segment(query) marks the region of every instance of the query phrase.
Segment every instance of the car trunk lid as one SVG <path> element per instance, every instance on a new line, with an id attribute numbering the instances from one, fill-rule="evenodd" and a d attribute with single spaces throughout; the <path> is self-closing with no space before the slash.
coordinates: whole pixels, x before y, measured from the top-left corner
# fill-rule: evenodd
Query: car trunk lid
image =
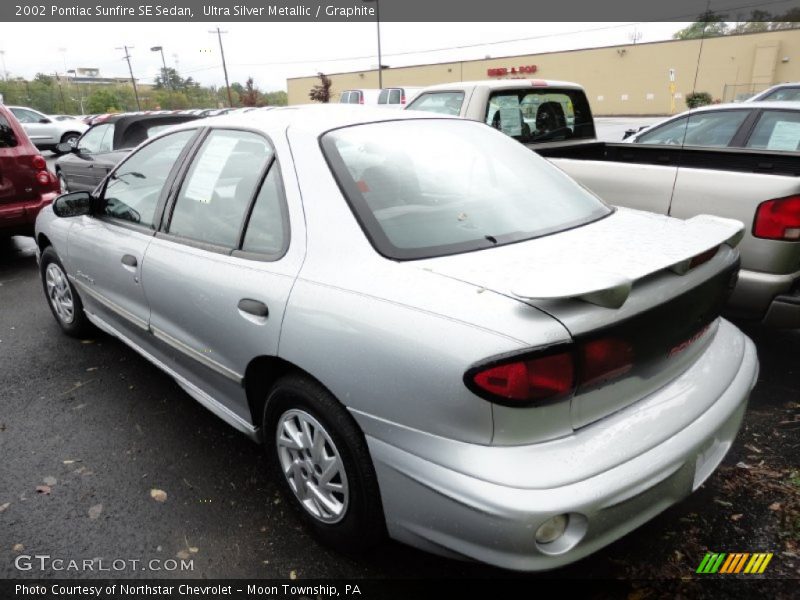
<path id="1" fill-rule="evenodd" d="M 738 267 L 738 255 L 733 249 L 742 236 L 743 227 L 740 222 L 701 215 L 685 221 L 622 208 L 604 219 L 555 235 L 483 251 L 419 261 L 417 266 L 505 295 L 550 314 L 567 328 L 577 347 L 585 349 L 604 342 L 623 343 L 631 354 L 631 365 L 610 380 L 603 378 L 581 384 L 572 398 L 572 425 L 576 429 L 627 406 L 659 387 L 688 367 L 713 335 L 714 323 L 732 286 Z M 692 258 L 703 257 L 707 262 L 690 269 Z"/>

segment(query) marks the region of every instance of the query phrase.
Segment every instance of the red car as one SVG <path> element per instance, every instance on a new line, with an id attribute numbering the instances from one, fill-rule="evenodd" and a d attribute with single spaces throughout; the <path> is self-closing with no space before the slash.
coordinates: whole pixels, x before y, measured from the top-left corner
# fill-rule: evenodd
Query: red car
<path id="1" fill-rule="evenodd" d="M 33 235 L 35 218 L 41 209 L 52 202 L 60 192 L 60 186 L 54 174 L 49 171 L 45 160 L 36 148 L 12 113 L 4 106 L 0 104 L 0 236 L 21 235 Z"/>

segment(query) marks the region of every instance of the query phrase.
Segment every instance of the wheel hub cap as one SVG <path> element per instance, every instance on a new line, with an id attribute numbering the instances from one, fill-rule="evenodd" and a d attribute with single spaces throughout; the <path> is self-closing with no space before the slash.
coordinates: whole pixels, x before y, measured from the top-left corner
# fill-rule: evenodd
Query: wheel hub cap
<path id="1" fill-rule="evenodd" d="M 59 319 L 69 325 L 74 319 L 74 302 L 70 287 L 65 274 L 57 264 L 52 263 L 47 267 L 45 278 L 48 298 Z"/>
<path id="2" fill-rule="evenodd" d="M 278 455 L 282 471 L 291 489 L 304 508 L 319 521 L 330 524 L 335 523 L 342 519 L 346 513 L 349 500 L 348 482 L 340 454 L 327 431 L 314 417 L 302 410 L 293 409 L 284 413 L 278 421 L 276 440 Z"/>

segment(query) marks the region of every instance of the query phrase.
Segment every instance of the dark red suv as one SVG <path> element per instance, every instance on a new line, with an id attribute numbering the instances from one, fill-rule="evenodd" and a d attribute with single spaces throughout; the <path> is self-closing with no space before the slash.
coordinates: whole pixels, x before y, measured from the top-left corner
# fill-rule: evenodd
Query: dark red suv
<path id="1" fill-rule="evenodd" d="M 60 191 L 59 183 L 54 174 L 48 171 L 46 162 L 31 141 L 17 120 L 5 106 L 0 105 L 0 236 L 15 235 L 32 235 L 36 216 L 42 208 L 53 201 Z"/>

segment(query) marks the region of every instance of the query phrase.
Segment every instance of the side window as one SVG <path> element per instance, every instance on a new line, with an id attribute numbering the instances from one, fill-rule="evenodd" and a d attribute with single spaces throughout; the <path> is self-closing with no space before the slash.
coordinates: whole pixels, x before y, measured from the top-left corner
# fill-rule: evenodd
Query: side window
<path id="1" fill-rule="evenodd" d="M 169 233 L 197 241 L 232 248 L 238 247 L 241 226 L 264 168 L 272 156 L 272 151 L 266 140 L 262 136 L 249 132 L 219 129 L 211 132 L 203 143 L 189 170 L 176 200 L 169 226 Z"/>
<path id="2" fill-rule="evenodd" d="M 285 225 L 286 221 L 285 204 L 283 200 L 283 193 L 278 166 L 274 162 L 260 189 L 249 220 L 242 247 L 242 251 L 257 253 L 274 256 L 282 254 L 286 247 L 288 241 L 288 237 Z"/>
<path id="3" fill-rule="evenodd" d="M 101 153 L 112 152 L 115 125 L 113 123 L 109 123 L 106 128 L 105 133 L 100 143 L 98 151 Z"/>
<path id="4" fill-rule="evenodd" d="M 0 113 L 0 148 L 9 148 L 16 147 L 18 143 L 14 132 L 9 123 L 4 116 Z"/>
<path id="5" fill-rule="evenodd" d="M 384 89 L 380 92 L 378 100 L 378 104 L 387 104 L 389 103 L 389 99 L 390 91 L 389 89 Z"/>
<path id="6" fill-rule="evenodd" d="M 360 91 L 351 91 L 350 94 L 349 98 L 348 103 L 355 104 L 359 104 L 361 101 L 362 96 L 362 92 Z"/>
<path id="7" fill-rule="evenodd" d="M 80 139 L 77 146 L 78 151 L 83 154 L 94 154 L 100 152 L 103 139 L 107 132 L 111 124 L 102 124 L 92 128 L 83 135 Z"/>
<path id="8" fill-rule="evenodd" d="M 680 145 L 702 147 L 727 147 L 749 114 L 749 110 L 725 110 L 721 111 L 706 111 L 693 114 L 686 118 L 680 119 L 637 138 L 636 143 Z"/>
<path id="9" fill-rule="evenodd" d="M 20 123 L 29 124 L 39 123 L 40 119 L 44 117 L 30 110 L 18 108 L 11 108 L 12 113 L 13 113 Z"/>
<path id="10" fill-rule="evenodd" d="M 163 187 L 180 153 L 195 134 L 196 130 L 185 130 L 162 137 L 134 153 L 117 168 L 109 179 L 104 195 L 104 204 L 101 214 L 110 217 L 121 219 L 153 228 L 156 207 Z"/>
<path id="11" fill-rule="evenodd" d="M 762 114 L 746 145 L 747 148 L 781 151 L 800 151 L 800 111 L 782 111 L 768 110 Z"/>
<path id="12" fill-rule="evenodd" d="M 349 98 L 350 92 L 348 91 L 343 91 L 340 97 L 340 103 L 347 103 L 349 102 Z"/>
<path id="13" fill-rule="evenodd" d="M 410 110 L 418 110 L 456 116 L 460 114 L 461 107 L 464 99 L 464 92 L 432 92 L 419 95 L 407 108 Z"/>

